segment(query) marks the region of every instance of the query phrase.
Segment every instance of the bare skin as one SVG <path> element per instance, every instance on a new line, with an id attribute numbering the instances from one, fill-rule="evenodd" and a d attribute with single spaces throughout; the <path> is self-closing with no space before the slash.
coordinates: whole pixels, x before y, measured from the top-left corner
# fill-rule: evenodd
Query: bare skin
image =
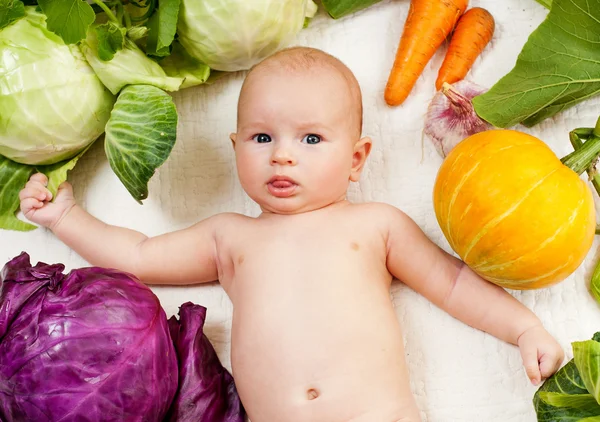
<path id="1" fill-rule="evenodd" d="M 564 358 L 563 351 L 534 314 L 505 291 L 479 278 L 465 265 L 430 241 L 409 217 L 387 203 L 352 204 L 345 199 L 349 182 L 358 181 L 371 147 L 371 139 L 360 136 L 360 91 L 348 68 L 318 50 L 296 48 L 271 57 L 251 71 L 240 93 L 237 132 L 231 135 L 240 181 L 248 195 L 260 205 L 263 212 L 257 219 L 231 213 L 215 215 L 184 230 L 150 238 L 138 232 L 104 224 L 75 204 L 69 183 L 62 184 L 54 201 L 46 188 L 47 180 L 42 174 L 34 174 L 21 193 L 21 209 L 29 220 L 47 227 L 91 264 L 116 268 L 135 274 L 148 284 L 189 284 L 219 280 L 233 302 L 232 369 L 241 399 L 252 422 L 421 421 L 419 412 L 410 390 L 400 326 L 390 300 L 389 287 L 394 276 L 459 320 L 519 347 L 528 378 L 536 384 L 556 371 Z"/>

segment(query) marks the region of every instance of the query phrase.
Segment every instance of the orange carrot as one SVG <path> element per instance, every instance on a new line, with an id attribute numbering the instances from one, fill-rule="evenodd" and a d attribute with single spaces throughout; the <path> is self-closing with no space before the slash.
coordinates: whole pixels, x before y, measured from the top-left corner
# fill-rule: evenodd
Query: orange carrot
<path id="1" fill-rule="evenodd" d="M 386 103 L 392 106 L 401 104 L 409 94 L 430 59 L 452 30 L 467 7 L 469 0 L 411 0 L 408 16 L 406 20 L 400 42 L 385 90 L 384 96 Z"/>
<path id="2" fill-rule="evenodd" d="M 444 82 L 451 84 L 463 79 L 466 75 L 479 55 L 492 38 L 495 27 L 494 19 L 488 11 L 482 8 L 475 7 L 465 12 L 458 21 L 450 42 L 445 58 L 440 68 L 436 82 L 436 89 L 440 90 Z"/>

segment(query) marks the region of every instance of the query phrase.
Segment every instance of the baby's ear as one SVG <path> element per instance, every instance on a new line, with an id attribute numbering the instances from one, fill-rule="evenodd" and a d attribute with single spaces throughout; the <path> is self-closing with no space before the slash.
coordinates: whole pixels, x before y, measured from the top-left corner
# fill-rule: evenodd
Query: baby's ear
<path id="1" fill-rule="evenodd" d="M 364 167 L 366 160 L 370 153 L 372 145 L 372 140 L 368 137 L 363 137 L 355 144 L 352 162 L 352 167 L 350 175 L 350 181 L 356 182 L 360 179 L 360 175 Z"/>
<path id="2" fill-rule="evenodd" d="M 233 148 L 235 149 L 235 146 L 237 134 L 235 133 L 231 133 L 230 135 L 230 139 L 232 143 Z"/>

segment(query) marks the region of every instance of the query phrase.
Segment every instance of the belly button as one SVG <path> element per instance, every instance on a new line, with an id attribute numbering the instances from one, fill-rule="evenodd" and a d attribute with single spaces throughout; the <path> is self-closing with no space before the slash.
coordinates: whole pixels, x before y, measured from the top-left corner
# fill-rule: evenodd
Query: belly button
<path id="1" fill-rule="evenodd" d="M 307 390 L 307 396 L 308 400 L 312 400 L 316 399 L 319 395 L 319 391 L 313 388 Z"/>

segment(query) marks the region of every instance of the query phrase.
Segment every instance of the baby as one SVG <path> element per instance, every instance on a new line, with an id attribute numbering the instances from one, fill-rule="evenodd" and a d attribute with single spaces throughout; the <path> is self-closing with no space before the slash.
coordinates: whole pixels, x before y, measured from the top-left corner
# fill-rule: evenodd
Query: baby
<path id="1" fill-rule="evenodd" d="M 459 320 L 519 347 L 527 375 L 535 385 L 556 371 L 564 358 L 562 349 L 532 312 L 502 289 L 478 277 L 466 265 L 431 242 L 407 215 L 386 203 L 351 204 L 346 198 L 348 183 L 358 181 L 373 143 L 368 137 L 362 137 L 362 100 L 359 86 L 351 71 L 339 60 L 317 49 L 297 47 L 283 50 L 256 65 L 247 75 L 239 97 L 237 131 L 231 135 L 241 186 L 263 211 L 257 218 L 231 213 L 218 214 L 183 230 L 151 238 L 132 230 L 104 224 L 75 204 L 70 184 L 62 184 L 53 203 L 45 175 L 35 173 L 20 194 L 21 210 L 28 219 L 51 229 L 61 240 L 92 264 L 131 272 L 148 284 L 186 284 L 219 281 L 233 303 L 231 364 L 240 396 L 252 422 L 373 422 L 420 421 L 420 413 L 411 394 L 400 326 L 388 292 L 394 276 Z"/>

